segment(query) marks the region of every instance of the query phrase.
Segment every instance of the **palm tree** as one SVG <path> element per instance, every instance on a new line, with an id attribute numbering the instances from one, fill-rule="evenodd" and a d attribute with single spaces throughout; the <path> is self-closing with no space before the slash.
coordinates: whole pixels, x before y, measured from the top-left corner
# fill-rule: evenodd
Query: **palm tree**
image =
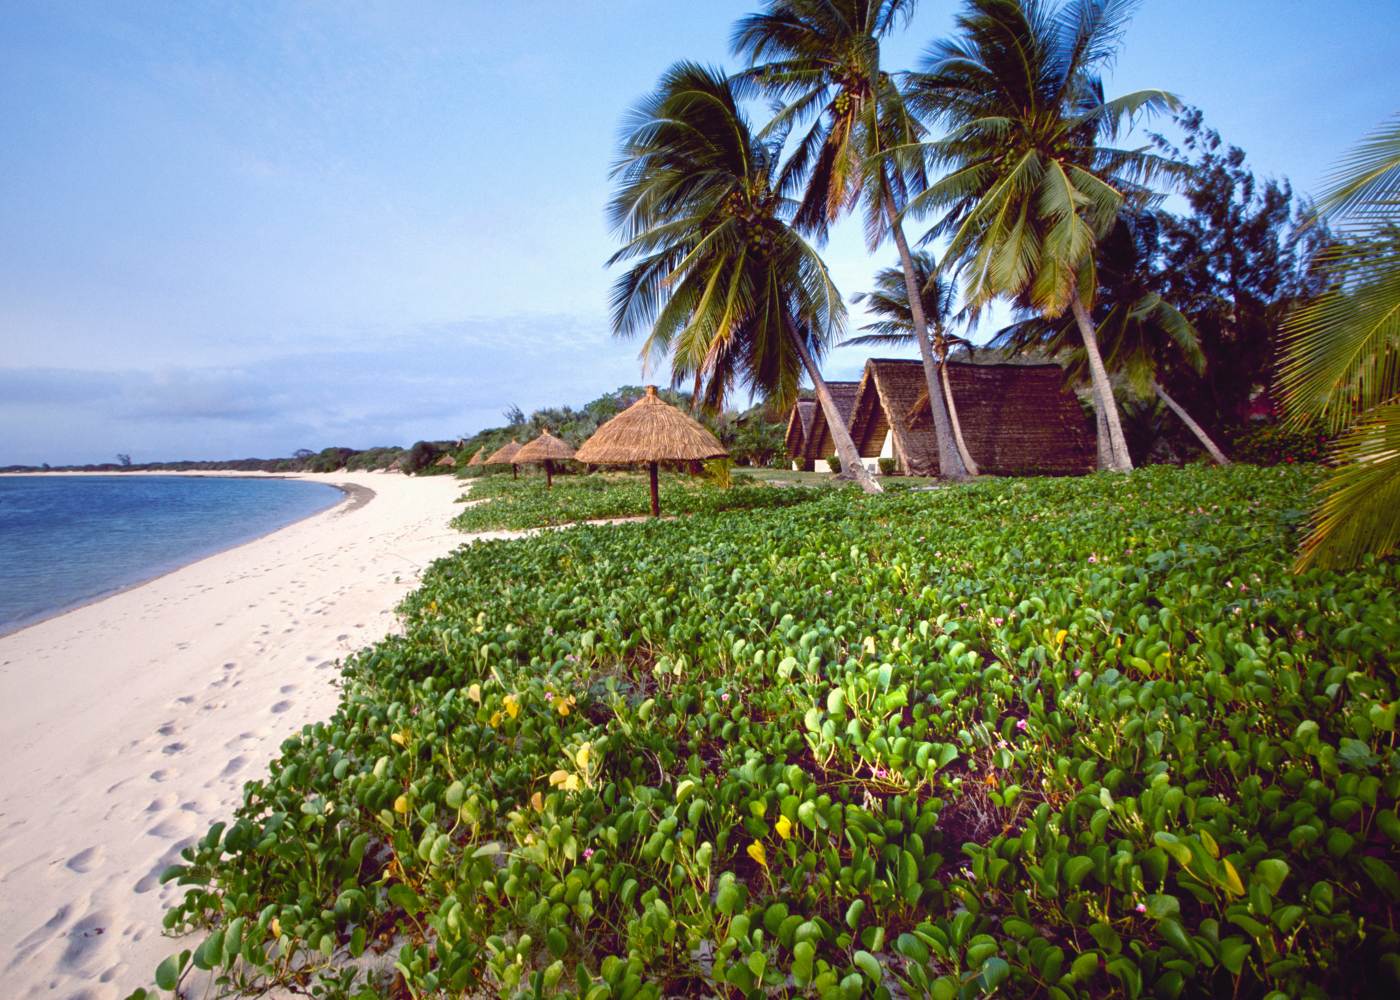
<path id="1" fill-rule="evenodd" d="M 956 290 L 954 283 L 938 273 L 936 262 L 931 254 L 921 251 L 912 256 L 914 271 L 923 313 L 929 322 L 933 349 L 936 356 L 954 439 L 965 466 L 975 475 L 977 468 L 966 447 L 953 398 L 946 362 L 949 348 L 958 347 L 971 351 L 973 346 L 969 340 L 950 334 L 947 327 L 962 316 L 955 316 Z M 868 332 L 842 341 L 838 346 L 904 347 L 917 340 L 903 267 L 890 267 L 876 273 L 874 291 L 852 295 L 852 302 L 865 304 L 868 311 L 878 318 L 860 329 Z"/>
<path id="2" fill-rule="evenodd" d="M 751 63 L 745 76 L 784 104 L 764 133 L 786 136 L 792 127 L 810 122 L 797 144 L 786 170 L 806 176 L 806 186 L 794 220 L 800 229 L 824 239 L 829 224 L 863 201 L 868 244 L 873 251 L 888 233 L 899 251 L 914 332 L 926 376 L 942 475 L 957 479 L 976 473 L 976 467 L 957 445 L 949 413 L 953 401 L 938 389 L 938 373 L 945 358 L 937 354 L 930 339 L 911 252 L 899 220 L 910 186 L 920 187 L 925 179 L 918 157 L 902 171 L 886 152 L 893 148 L 909 149 L 923 131 L 907 112 L 896 84 L 880 65 L 881 40 L 912 15 L 915 0 L 768 0 L 764 9 L 737 22 L 731 39 L 733 51 Z"/>
<path id="3" fill-rule="evenodd" d="M 1091 318 L 1094 250 L 1127 201 L 1144 205 L 1153 199 L 1147 185 L 1175 166 L 1156 154 L 1101 144 L 1119 136 L 1138 114 L 1177 107 L 1175 97 L 1150 89 L 1105 101 L 1099 73 L 1115 55 L 1133 3 L 1115 0 L 967 0 L 954 38 L 934 44 L 921 73 L 910 74 L 905 92 L 911 107 L 949 130 L 944 138 L 922 145 L 932 165 L 948 172 L 911 200 L 908 211 L 942 213 L 928 236 L 950 238 L 943 265 L 958 264 L 965 270 L 965 301 L 975 311 L 997 297 L 1008 297 L 1052 320 L 1069 311 L 1083 341 L 1097 411 L 1108 432 L 1107 467 L 1122 472 L 1133 468 Z"/>
<path id="4" fill-rule="evenodd" d="M 708 409 L 718 410 L 737 381 L 787 407 L 797 398 L 801 371 L 806 370 L 825 413 L 845 473 L 854 476 L 867 492 L 882 492 L 864 466 L 816 362 L 844 321 L 844 305 L 821 258 L 789 223 L 796 208 L 784 189 L 780 140 L 760 141 L 737 105 L 745 85 L 715 70 L 683 61 L 665 72 L 657 90 L 638 105 L 626 122 L 621 158 L 612 173 L 619 185 L 610 206 L 610 220 L 625 245 L 608 262 L 635 261 L 612 287 L 612 321 L 615 334 L 625 337 L 648 331 L 641 355 L 649 361 L 669 357 L 675 382 L 693 376 L 698 400 Z"/>
<path id="5" fill-rule="evenodd" d="M 1335 468 L 1321 488 L 1321 499 L 1296 567 L 1300 570 L 1312 566 L 1344 567 L 1357 564 L 1369 551 L 1383 557 L 1400 548 L 1400 114 L 1372 134 L 1345 159 L 1318 211 L 1349 239 L 1323 254 L 1323 266 L 1332 288 L 1294 313 L 1287 323 L 1279 382 L 1286 411 L 1295 425 L 1315 421 L 1341 436 L 1335 448 Z"/>
<path id="6" fill-rule="evenodd" d="M 1138 397 L 1155 396 L 1188 428 L 1216 463 L 1228 466 L 1229 460 L 1208 433 L 1162 385 L 1163 370 L 1182 365 L 1199 376 L 1207 363 L 1196 330 L 1181 312 L 1154 290 L 1160 283 L 1152 268 L 1160 240 L 1159 216 L 1150 212 L 1123 212 L 1097 248 L 1096 272 L 1099 286 L 1093 311 L 1096 338 L 1101 348 L 1106 369 L 1121 376 L 1132 394 Z M 1068 374 L 1076 382 L 1087 376 L 1086 354 L 1073 316 L 1048 319 L 1037 314 L 1005 328 L 993 338 L 992 345 L 1021 351 L 1035 346 L 1052 355 L 1069 354 Z M 1099 427 L 1099 448 L 1107 444 L 1104 426 Z"/>

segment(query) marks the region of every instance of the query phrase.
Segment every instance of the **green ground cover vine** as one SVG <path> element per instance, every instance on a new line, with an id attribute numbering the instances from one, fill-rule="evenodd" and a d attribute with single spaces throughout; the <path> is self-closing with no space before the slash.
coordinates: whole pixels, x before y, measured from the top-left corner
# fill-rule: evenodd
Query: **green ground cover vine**
<path id="1" fill-rule="evenodd" d="M 649 510 L 649 484 L 643 476 L 595 475 L 556 478 L 552 489 L 547 489 L 542 478 L 513 479 L 501 476 L 478 479 L 461 500 L 473 503 L 453 520 L 453 526 L 468 532 L 488 530 L 518 530 L 592 520 L 645 516 Z M 721 488 L 697 477 L 670 475 L 661 478 L 660 499 L 663 515 L 706 513 L 792 506 L 812 498 L 812 491 L 748 483 Z"/>
<path id="2" fill-rule="evenodd" d="M 683 994 L 862 996 L 1318 996 L 1384 990 L 1400 966 L 1395 668 L 1400 641 L 1400 562 L 1370 562 L 1352 573 L 1288 571 L 1315 469 L 1144 469 L 1128 477 L 985 481 L 953 489 L 872 497 L 829 491 L 793 508 L 561 531 L 517 541 L 477 543 L 435 564 L 406 606 L 406 631 L 351 659 L 338 713 L 294 737 L 230 823 L 216 825 L 168 875 L 187 888 L 166 927 L 201 935 L 157 974 L 168 989 L 189 965 L 216 969 L 229 990 L 283 983 L 328 994 L 644 997 Z M 396 984 L 367 978 L 344 963 L 395 944 Z"/>

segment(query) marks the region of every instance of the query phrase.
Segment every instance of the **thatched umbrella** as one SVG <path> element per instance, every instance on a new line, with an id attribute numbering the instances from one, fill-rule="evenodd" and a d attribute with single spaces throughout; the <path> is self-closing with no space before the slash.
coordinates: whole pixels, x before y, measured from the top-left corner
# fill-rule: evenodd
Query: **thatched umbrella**
<path id="1" fill-rule="evenodd" d="M 485 456 L 485 449 L 483 448 L 475 452 L 467 463 L 467 467 L 477 467 L 485 464 L 483 460 Z"/>
<path id="2" fill-rule="evenodd" d="M 663 461 L 698 461 L 727 456 L 727 452 L 717 438 L 697 421 L 660 399 L 654 386 L 647 386 L 645 395 L 630 407 L 603 425 L 578 451 L 575 457 L 578 461 L 596 464 L 648 464 L 649 470 L 652 516 L 659 516 L 658 462 Z"/>
<path id="3" fill-rule="evenodd" d="M 552 488 L 553 461 L 564 461 L 574 458 L 575 452 L 567 443 L 552 435 L 547 431 L 543 431 L 540 436 L 521 447 L 515 456 L 515 461 L 522 462 L 543 463 L 547 478 L 547 488 Z"/>
<path id="4" fill-rule="evenodd" d="M 521 447 L 518 442 L 511 440 L 485 459 L 483 464 L 491 465 L 498 464 L 510 464 L 512 468 L 513 478 L 518 478 L 518 470 L 516 464 L 516 456 Z"/>
<path id="5" fill-rule="evenodd" d="M 437 467 L 455 467 L 455 460 L 451 454 L 444 454 L 433 464 Z"/>

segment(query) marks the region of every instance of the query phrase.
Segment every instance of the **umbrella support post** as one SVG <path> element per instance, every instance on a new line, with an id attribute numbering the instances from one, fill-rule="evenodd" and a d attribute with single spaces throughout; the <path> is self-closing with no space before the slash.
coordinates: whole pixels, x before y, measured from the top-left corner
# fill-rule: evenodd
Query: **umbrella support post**
<path id="1" fill-rule="evenodd" d="M 552 490 L 552 460 L 545 459 L 544 465 L 547 481 L 547 488 Z"/>
<path id="2" fill-rule="evenodd" d="M 649 464 L 650 501 L 651 503 L 651 515 L 654 517 L 659 517 L 660 513 L 658 479 L 658 463 L 654 461 Z"/>
<path id="3" fill-rule="evenodd" d="M 513 479 L 518 480 L 518 467 L 512 463 L 512 475 Z"/>

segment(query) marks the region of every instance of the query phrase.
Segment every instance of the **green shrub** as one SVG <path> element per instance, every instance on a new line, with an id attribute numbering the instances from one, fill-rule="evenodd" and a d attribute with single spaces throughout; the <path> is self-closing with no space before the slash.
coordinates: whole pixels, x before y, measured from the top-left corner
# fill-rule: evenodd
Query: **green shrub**
<path id="1" fill-rule="evenodd" d="M 825 459 L 831 472 L 839 474 L 842 470 L 841 461 L 838 455 L 834 454 Z"/>
<path id="2" fill-rule="evenodd" d="M 891 476 L 895 474 L 896 468 L 896 462 L 894 458 L 890 457 L 881 457 L 878 461 L 879 468 L 881 476 Z"/>
<path id="3" fill-rule="evenodd" d="M 1250 428 L 1237 438 L 1234 444 L 1234 458 L 1239 461 L 1259 465 L 1273 465 L 1318 462 L 1325 459 L 1331 440 L 1327 434 L 1316 429 L 1294 429 L 1278 423 L 1264 423 Z"/>
<path id="4" fill-rule="evenodd" d="M 1143 996 L 1388 995 L 1400 953 L 1396 734 L 1400 561 L 1370 562 L 1354 573 L 1290 572 L 1300 517 L 1317 470 L 1233 466 L 1028 481 L 991 480 L 929 492 L 810 491 L 817 499 L 786 509 L 548 532 L 520 541 L 475 543 L 434 564 L 404 606 L 405 630 L 350 660 L 337 714 L 294 735 L 230 822 L 216 824 L 166 875 L 186 888 L 165 926 L 202 932 L 183 961 L 220 970 L 227 988 L 283 983 L 309 993 L 361 974 L 338 963 L 397 935 L 400 982 L 374 981 L 381 993 L 624 996 L 700 995 Z M 182 960 L 172 959 L 159 978 L 173 984 Z"/>

